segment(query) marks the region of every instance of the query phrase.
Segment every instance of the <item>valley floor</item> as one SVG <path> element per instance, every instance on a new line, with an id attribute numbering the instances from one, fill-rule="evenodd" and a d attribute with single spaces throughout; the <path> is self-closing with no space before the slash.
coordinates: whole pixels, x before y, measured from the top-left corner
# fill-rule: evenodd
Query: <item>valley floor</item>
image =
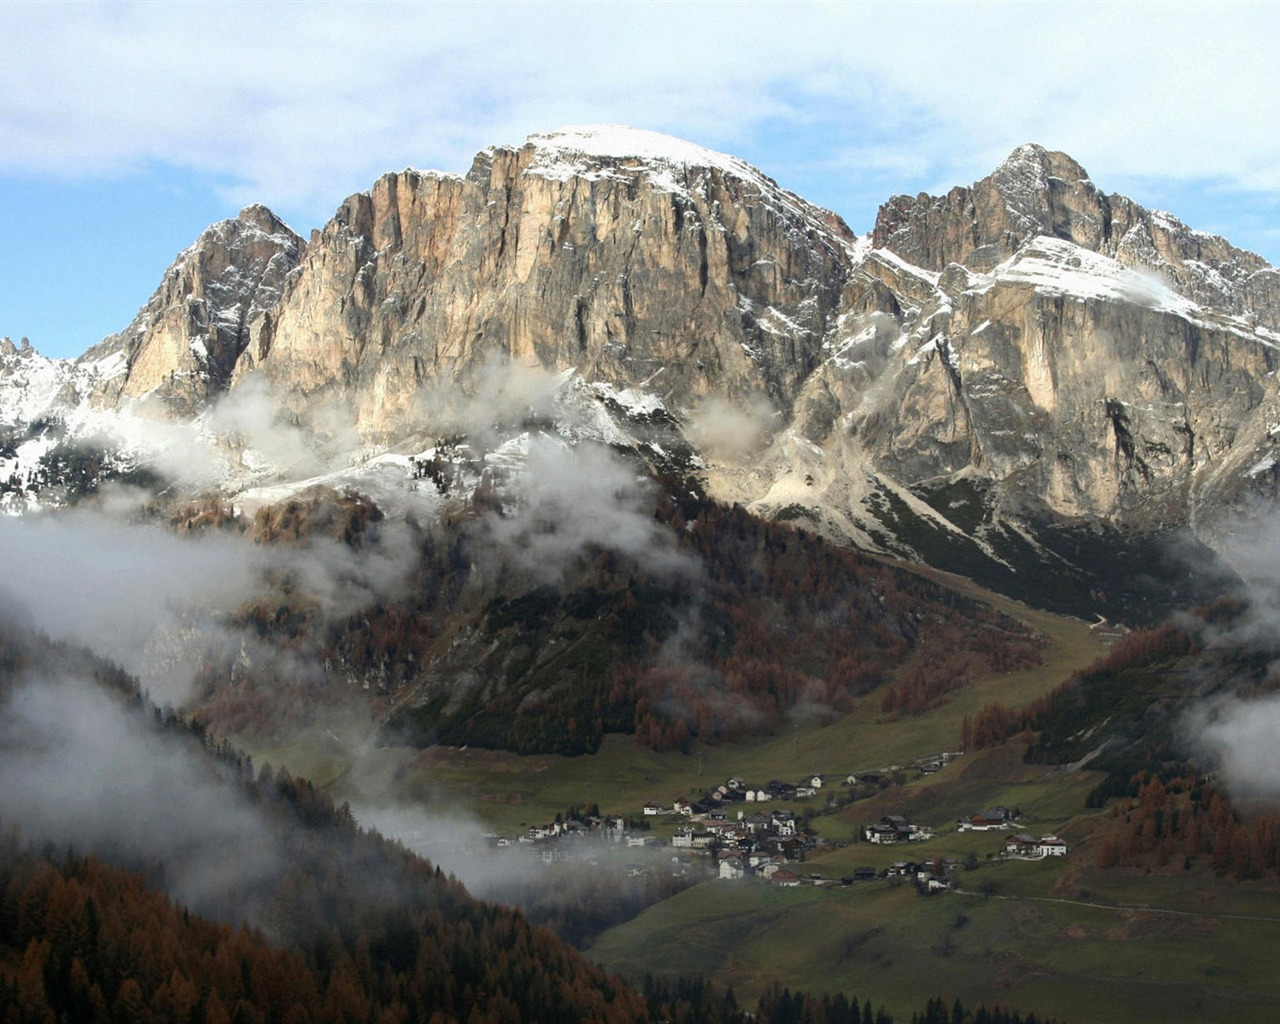
<path id="1" fill-rule="evenodd" d="M 587 952 L 607 968 L 628 975 L 699 974 L 730 986 L 747 1005 L 774 981 L 790 988 L 857 995 L 907 1017 L 930 995 L 1007 1006 L 1072 1021 L 1271 1021 L 1280 1017 L 1280 982 L 1271 955 L 1280 936 L 1280 887 L 1268 882 L 1237 883 L 1213 878 L 1204 867 L 1160 874 L 1097 870 L 1096 832 L 1107 811 L 1085 811 L 1085 797 L 1098 782 L 1097 772 L 1023 763 L 1024 739 L 956 758 L 941 769 L 846 805 L 835 788 L 790 805 L 824 841 L 796 870 L 831 883 L 779 889 L 758 879 L 710 880 L 679 892 L 595 937 Z M 872 693 L 847 717 L 825 726 L 799 726 L 770 739 L 679 754 L 645 752 L 628 737 L 608 736 L 598 755 L 585 757 L 523 756 L 473 749 L 361 747 L 355 726 L 313 733 L 253 754 L 315 778 L 357 808 L 376 793 L 422 827 L 514 836 L 569 809 L 597 802 L 603 815 L 641 815 L 643 804 L 699 795 L 732 775 L 761 780 L 883 769 L 957 747 L 961 720 L 996 699 L 1009 707 L 1024 706 L 1097 658 L 1107 643 L 1100 630 L 1001 600 L 998 605 L 1051 638 L 1041 667 L 980 679 L 921 717 L 883 721 Z M 1067 857 L 1020 861 L 999 856 L 1009 832 L 958 831 L 955 819 L 996 804 L 1018 809 L 1017 831 L 1063 835 L 1071 849 Z M 906 858 L 954 860 L 953 889 L 926 898 L 901 877 L 839 885 L 859 868 L 883 869 Z M 923 843 L 880 845 L 857 841 L 862 826 L 894 814 L 931 826 L 937 835 Z M 652 836 L 669 839 L 681 820 L 670 814 L 651 818 Z M 442 843 L 436 857 L 449 868 L 450 846 Z"/>

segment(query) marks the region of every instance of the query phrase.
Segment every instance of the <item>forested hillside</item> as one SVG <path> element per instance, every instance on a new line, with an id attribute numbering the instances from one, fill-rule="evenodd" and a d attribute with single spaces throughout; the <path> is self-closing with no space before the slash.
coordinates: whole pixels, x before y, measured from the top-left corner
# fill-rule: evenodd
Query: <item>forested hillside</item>
<path id="1" fill-rule="evenodd" d="M 887 699 L 892 714 L 915 714 L 940 701 L 978 670 L 1006 671 L 1038 662 L 1039 639 L 1022 624 L 918 576 L 835 544 L 791 524 L 768 522 L 736 506 L 666 496 L 653 504 L 654 558 L 595 545 L 583 546 L 549 579 L 488 540 L 489 521 L 472 511 L 457 522 L 419 531 L 412 549 L 413 568 L 405 587 L 350 616 L 335 618 L 302 587 L 285 582 L 238 615 L 257 641 L 326 668 L 326 673 L 394 701 L 387 736 L 413 744 L 473 745 L 531 753 L 581 754 L 596 751 L 605 732 L 631 733 L 646 748 L 688 750 L 691 744 L 773 734 L 797 712 L 809 719 L 832 719 L 848 711 L 851 700 L 883 685 L 904 664 L 912 668 Z M 203 715 L 218 728 L 236 732 L 275 728 L 283 719 L 305 714 L 307 703 L 333 698 L 306 685 L 307 672 L 256 674 L 251 668 L 212 659 L 206 667 Z M 382 523 L 376 509 L 352 497 L 337 502 L 318 498 L 290 503 L 254 525 L 256 535 L 286 545 L 323 530 L 355 552 L 375 551 Z M 187 518 L 195 524 L 223 521 L 208 513 Z"/>
<path id="2" fill-rule="evenodd" d="M 699 981 L 645 984 L 643 992 L 607 975 L 543 929 L 531 927 L 517 910 L 476 900 L 456 881 L 402 847 L 358 826 L 347 809 L 304 780 L 253 762 L 228 744 L 150 704 L 125 675 L 85 654 L 33 637 L 10 625 L 0 631 L 0 697 L 12 717 L 30 715 L 22 697 L 51 673 L 76 673 L 147 738 L 143 751 L 162 754 L 164 772 L 196 771 L 197 783 L 249 808 L 260 834 L 241 837 L 241 846 L 211 851 L 225 877 L 207 880 L 193 903 L 173 897 L 199 855 L 188 849 L 169 857 L 163 840 L 145 833 L 158 821 L 183 819 L 183 807 L 161 807 L 159 818 L 117 821 L 119 835 L 81 839 L 73 822 L 66 843 L 15 813 L 21 773 L 40 771 L 39 762 L 22 762 L 52 736 L 37 737 L 30 747 L 7 745 L 0 767 L 5 794 L 0 832 L 0 1019 L 7 1024 L 119 1024 L 146 1021 L 162 1024 L 385 1024 L 414 1021 L 513 1024 L 522 1021 L 642 1022 L 659 1020 L 714 1024 L 833 1022 L 891 1024 L 893 1017 L 853 998 L 812 997 L 773 990 L 751 1016 L 738 1009 L 731 993 Z M 949 1020 L 1018 1024 L 1038 1018 L 979 1008 L 971 1013 L 956 1004 Z M 89 797 L 109 793 L 120 780 L 87 777 L 80 782 Z M 250 848 L 269 868 L 252 871 L 245 865 Z M 934 1003 L 919 1020 L 934 1020 Z M 58 751 L 75 762 L 80 751 Z M 64 799 L 53 782 L 52 800 Z"/>

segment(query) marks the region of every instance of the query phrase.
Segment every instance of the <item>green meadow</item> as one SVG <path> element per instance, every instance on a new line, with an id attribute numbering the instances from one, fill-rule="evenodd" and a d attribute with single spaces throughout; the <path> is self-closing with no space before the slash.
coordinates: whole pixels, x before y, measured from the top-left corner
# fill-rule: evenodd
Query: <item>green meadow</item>
<path id="1" fill-rule="evenodd" d="M 633 976 L 699 972 L 731 985 L 742 1000 L 753 1000 L 772 980 L 797 989 L 855 994 L 907 1017 L 929 994 L 940 994 L 970 1003 L 994 1001 L 1071 1021 L 1103 1022 L 1174 1021 L 1274 1021 L 1280 1013 L 1280 977 L 1274 969 L 1275 940 L 1280 934 L 1280 898 L 1274 892 L 1254 893 L 1257 914 L 1270 909 L 1278 915 L 1270 921 L 1162 914 L 1151 910 L 1095 907 L 1032 894 L 1051 893 L 1064 865 L 1045 861 L 986 864 L 960 875 L 962 884 L 992 890 L 991 894 L 918 896 L 913 885 L 881 881 L 784 890 L 746 880 L 708 882 L 668 900 L 602 936 L 587 952 L 607 968 Z M 1184 901 L 1186 895 L 1147 882 L 1127 894 Z"/>
<path id="2" fill-rule="evenodd" d="M 1280 1019 L 1280 973 L 1273 964 L 1280 933 L 1280 893 L 1272 884 L 1217 881 L 1201 869 L 1157 875 L 1094 869 L 1095 832 L 1109 812 L 1084 810 L 1098 773 L 1023 763 L 1020 741 L 954 758 L 936 775 L 903 774 L 879 794 L 845 805 L 844 774 L 887 769 L 958 748 L 962 720 L 993 700 L 1015 709 L 1044 694 L 1104 653 L 1106 640 L 1082 622 L 1034 611 L 947 576 L 944 580 L 1028 622 L 1048 639 L 1040 667 L 978 678 L 941 706 L 917 717 L 889 720 L 879 712 L 880 693 L 869 694 L 835 723 L 797 725 L 774 736 L 682 754 L 649 752 L 625 736 L 609 735 L 595 756 L 523 756 L 481 749 L 380 747 L 370 741 L 370 725 L 348 722 L 304 733 L 272 746 L 244 742 L 256 759 L 284 765 L 353 802 L 369 797 L 477 818 L 488 830 L 511 835 L 593 801 L 606 813 L 640 815 L 643 804 L 697 796 L 735 774 L 756 785 L 823 772 L 830 780 L 815 798 L 793 804 L 826 842 L 799 869 L 826 882 L 786 890 L 752 879 L 707 882 L 680 893 L 598 936 L 587 952 L 609 969 L 629 975 L 698 974 L 731 986 L 746 1003 L 774 980 L 793 989 L 846 992 L 907 1017 L 931 994 L 1005 1005 L 1075 1022 L 1204 1021 L 1270 1022 Z M 1003 860 L 1004 832 L 957 831 L 956 819 L 996 804 L 1020 811 L 1019 831 L 1060 834 L 1072 847 L 1067 859 Z M 904 879 L 839 884 L 857 868 L 950 857 L 967 866 L 957 873 L 961 890 L 925 897 Z M 886 814 L 902 815 L 937 832 L 928 842 L 885 846 L 858 841 L 860 828 Z M 671 835 L 678 821 L 669 815 L 649 819 L 656 835 Z"/>

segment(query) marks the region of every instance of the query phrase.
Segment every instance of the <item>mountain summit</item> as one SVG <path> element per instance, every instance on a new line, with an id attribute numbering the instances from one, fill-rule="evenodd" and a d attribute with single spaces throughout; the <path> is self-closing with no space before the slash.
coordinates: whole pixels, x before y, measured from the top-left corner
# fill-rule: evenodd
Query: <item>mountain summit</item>
<path id="1" fill-rule="evenodd" d="M 158 288 L 126 329 L 92 349 L 86 358 L 97 361 L 118 350 L 126 356 L 127 371 L 111 394 L 118 402 L 153 397 L 162 399 L 175 413 L 193 415 L 228 385 L 237 361 L 248 344 L 250 323 L 278 304 L 285 279 L 297 264 L 305 243 L 267 207 L 256 204 L 243 209 L 237 217 L 212 225 L 170 266 Z"/>
<path id="2" fill-rule="evenodd" d="M 519 148 L 493 148 L 478 155 L 466 178 L 408 171 L 381 178 L 368 193 L 352 196 L 311 243 L 278 306 L 253 334 L 236 374 L 259 370 L 286 396 L 327 396 L 355 406 L 363 435 L 387 440 L 412 426 L 416 393 L 429 381 L 468 377 L 494 356 L 553 369 L 575 368 L 588 378 L 629 386 L 652 380 L 657 393 L 683 407 L 704 394 L 764 395 L 784 407 L 817 363 L 820 338 L 834 318 L 853 261 L 852 234 L 838 219 L 785 192 L 743 163 L 650 133 L 581 129 L 534 138 Z M 614 150 L 642 150 L 641 156 L 618 156 Z"/>
<path id="3" fill-rule="evenodd" d="M 984 272 L 1013 255 L 1021 245 L 1039 236 L 1058 238 L 1168 279 L 1188 300 L 1242 314 L 1257 313 L 1269 328 L 1278 329 L 1276 295 L 1277 271 L 1255 254 L 1231 246 L 1222 238 L 1191 229 L 1168 213 L 1146 210 L 1124 196 L 1103 194 L 1072 157 L 1031 144 L 1017 148 L 992 174 L 968 188 L 956 187 L 944 196 L 896 196 L 880 208 L 873 234 L 874 245 L 889 249 L 921 268 L 940 272 L 951 262 Z"/>
<path id="4" fill-rule="evenodd" d="M 484 149 L 465 176 L 404 170 L 351 197 L 306 244 L 260 206 L 210 229 L 179 259 L 131 326 L 81 361 L 104 373 L 112 351 L 123 365 L 119 375 L 88 390 L 122 415 L 158 401 L 180 420 L 248 387 L 268 389 L 293 423 L 305 424 L 318 408 L 343 410 L 355 427 L 349 460 L 426 449 L 443 429 L 434 395 L 480 395 L 496 363 L 555 372 L 582 418 L 566 437 L 595 436 L 674 473 L 673 455 L 715 495 L 865 547 L 973 574 L 997 586 L 1081 611 L 1099 591 L 1131 586 L 1117 550 L 1151 563 L 1149 543 L 1181 530 L 1191 551 L 1218 543 L 1231 516 L 1274 496 L 1280 473 L 1273 448 L 1280 403 L 1273 371 L 1280 337 L 1280 274 L 1256 256 L 1098 187 L 1069 155 L 1022 145 L 988 177 L 940 196 L 894 196 L 880 209 L 872 235 L 858 239 L 836 215 L 805 202 L 741 160 L 649 131 L 590 125 L 533 135 L 521 146 Z M 1076 582 L 1049 589 L 1036 581 L 1051 570 Z"/>

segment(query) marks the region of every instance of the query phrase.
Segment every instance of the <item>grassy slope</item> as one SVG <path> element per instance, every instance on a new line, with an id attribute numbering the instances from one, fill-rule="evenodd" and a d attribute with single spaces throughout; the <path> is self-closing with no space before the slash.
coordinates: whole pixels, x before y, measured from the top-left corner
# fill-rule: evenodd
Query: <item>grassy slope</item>
<path id="1" fill-rule="evenodd" d="M 881 882 L 782 890 L 751 882 L 712 882 L 688 891 L 605 933 L 587 952 L 609 969 L 630 974 L 705 972 L 750 1000 L 774 979 L 793 988 L 857 993 L 907 1016 L 927 993 L 957 996 L 965 1003 L 996 1000 L 1077 1022 L 1273 1021 L 1280 1018 L 1280 981 L 1271 951 L 1280 932 L 1280 893 L 1273 884 L 1242 884 L 1212 879 L 1202 870 L 1158 878 L 1127 872 L 1094 871 L 1090 827 L 1102 812 L 1082 813 L 1083 800 L 1097 778 L 1091 772 L 1067 776 L 1021 762 L 1019 743 L 962 759 L 936 775 L 855 805 L 837 816 L 851 825 L 891 811 L 943 827 L 936 839 L 916 846 L 847 845 L 810 858 L 802 869 L 834 880 L 863 865 L 881 868 L 897 860 L 976 855 L 978 867 L 959 876 L 964 892 L 921 898 L 910 885 Z M 997 802 L 1022 807 L 1030 832 L 1060 831 L 1072 841 L 1072 853 L 1066 861 L 1000 861 L 1004 833 L 956 832 L 954 809 Z"/>
<path id="2" fill-rule="evenodd" d="M 609 813 L 638 813 L 647 800 L 668 804 L 678 796 L 700 794 L 735 773 L 758 783 L 774 778 L 795 779 L 808 772 L 840 773 L 876 769 L 958 747 L 961 719 L 992 700 L 1016 707 L 1051 689 L 1076 669 L 1093 661 L 1102 651 L 1101 640 L 1080 621 L 1031 610 L 1016 602 L 993 596 L 956 577 L 937 574 L 945 582 L 983 598 L 1026 621 L 1052 639 L 1041 667 L 986 677 L 953 696 L 948 704 L 918 718 L 884 722 L 879 715 L 880 690 L 861 699 L 852 713 L 830 725 L 798 725 L 780 735 L 734 746 L 712 747 L 688 755 L 643 751 L 629 736 L 609 735 L 597 755 L 571 758 L 460 748 L 372 748 L 362 741 L 369 727 L 345 723 L 268 745 L 248 737 L 234 737 L 260 761 L 271 761 L 331 789 L 339 800 L 354 795 L 358 784 L 372 775 L 397 798 L 465 808 L 497 831 L 513 831 L 526 824 L 550 820 L 559 811 L 594 800 Z"/>
<path id="3" fill-rule="evenodd" d="M 860 823 L 896 812 L 941 829 L 937 839 L 911 850 L 912 857 L 976 855 L 981 866 L 963 877 L 976 895 L 916 896 L 912 887 L 877 883 L 782 891 L 754 883 L 709 883 L 684 893 L 603 935 L 589 952 L 612 970 L 702 973 L 733 985 L 747 999 L 775 978 L 790 987 L 854 993 L 907 1014 L 933 991 L 976 1002 L 997 1000 L 1078 1021 L 1274 1020 L 1280 1017 L 1280 983 L 1269 952 L 1280 933 L 1280 894 L 1264 885 L 1221 883 L 1197 873 L 1153 880 L 1114 872 L 1100 876 L 1088 871 L 1090 819 L 1081 809 L 1094 777 L 1022 764 L 1018 745 L 959 758 L 941 772 L 815 820 L 820 832 L 836 841 L 851 839 Z M 1100 654 L 1100 639 L 1083 624 L 994 598 L 999 607 L 1032 623 L 1053 641 L 1038 669 L 983 679 L 923 717 L 895 722 L 880 721 L 878 693 L 869 695 L 850 716 L 827 726 L 800 727 L 766 741 L 684 755 L 643 752 L 627 737 L 611 736 L 593 757 L 520 756 L 490 751 L 378 749 L 356 756 L 330 735 L 314 735 L 255 753 L 329 785 L 340 799 L 371 777 L 395 797 L 465 808 L 504 833 L 594 799 L 608 813 L 636 813 L 644 802 L 699 792 L 735 773 L 753 780 L 874 769 L 957 746 L 961 718 L 993 699 L 1015 708 L 1047 691 Z M 955 833 L 955 817 L 995 802 L 1022 808 L 1032 832 L 1059 831 L 1074 844 L 1067 863 L 987 863 L 1002 843 L 999 834 Z M 837 878 L 864 864 L 879 866 L 904 857 L 904 849 L 855 843 L 813 857 L 804 869 Z M 1269 921 L 1174 916 L 1024 898 L 1129 904 L 1276 919 Z"/>
<path id="4" fill-rule="evenodd" d="M 840 773 L 875 769 L 958 747 L 961 719 L 994 699 L 1016 707 L 1051 689 L 1077 668 L 1094 661 L 1102 649 L 1097 637 L 1078 621 L 1040 613 L 1007 601 L 1005 610 L 1024 618 L 1053 639 L 1041 667 L 985 678 L 955 696 L 949 704 L 919 718 L 884 723 L 879 716 L 880 692 L 869 694 L 847 717 L 827 726 L 797 726 L 779 736 L 728 747 L 710 747 L 693 754 L 657 754 L 641 749 L 627 736 L 608 735 L 598 755 L 584 757 L 524 756 L 484 750 L 383 751 L 380 757 L 405 763 L 402 782 L 410 791 L 443 802 L 463 802 L 497 831 L 511 831 L 523 824 L 549 820 L 557 812 L 595 799 L 606 813 L 637 813 L 651 799 L 668 805 L 679 796 L 699 794 L 736 774 L 762 784 L 772 778 L 795 779 L 808 772 Z"/>
<path id="5" fill-rule="evenodd" d="M 747 883 L 715 882 L 691 889 L 603 936 L 588 952 L 610 969 L 630 972 L 699 971 L 733 985 L 740 996 L 752 996 L 773 978 L 796 988 L 857 993 L 907 1015 L 927 992 L 941 993 L 971 1002 L 996 1000 L 1077 1021 L 1105 1022 L 1203 1020 L 1274 1021 L 1280 1013 L 1280 983 L 1271 953 L 1280 924 L 1280 899 L 1273 891 L 1236 892 L 1226 899 L 1231 904 L 1245 896 L 1256 916 L 1276 915 L 1274 922 L 1176 916 L 1057 903 L 950 894 L 923 899 L 910 886 L 881 882 L 822 889 L 780 890 Z M 965 873 L 977 883 L 994 882 L 998 894 L 1051 892 L 1060 864 L 1012 862 Z M 1200 879 L 1162 888 L 1161 895 L 1189 908 L 1218 898 L 1212 890 L 1225 886 Z M 1110 895 L 1151 896 L 1150 887 L 1130 878 Z"/>
<path id="6" fill-rule="evenodd" d="M 958 759 L 939 773 L 890 790 L 818 821 L 820 831 L 834 839 L 850 839 L 861 824 L 895 812 L 940 829 L 935 840 L 911 848 L 848 844 L 810 858 L 804 870 L 836 879 L 863 865 L 882 867 L 899 859 L 977 856 L 979 868 L 960 877 L 969 894 L 919 898 L 911 886 L 883 882 L 780 891 L 759 884 L 716 882 L 692 889 L 603 935 L 588 952 L 610 969 L 628 972 L 702 970 L 750 999 L 774 979 L 795 988 L 856 993 L 908 1015 L 925 993 L 938 992 L 970 1002 L 998 1000 L 1077 1022 L 1280 1020 L 1280 979 L 1270 952 L 1280 934 L 1280 894 L 1273 885 L 1223 882 L 1196 871 L 1157 879 L 1130 873 L 1093 871 L 1090 835 L 1098 812 L 1084 813 L 1084 798 L 1099 776 L 1023 764 L 1017 743 Z M 836 725 L 888 759 L 900 752 L 919 754 L 958 731 L 960 717 L 993 699 L 1014 707 L 1051 688 L 1097 653 L 1097 638 L 1086 629 L 1005 603 L 1003 609 L 1032 620 L 1055 639 L 1042 670 L 985 680 L 922 719 L 890 726 L 850 721 Z M 1064 834 L 1074 849 L 1066 862 L 1000 862 L 1001 833 L 957 833 L 956 816 L 996 803 L 1021 808 L 1029 832 Z M 1184 916 L 1129 908 L 1145 906 L 1187 912 Z M 682 951 L 673 967 L 670 949 Z"/>

